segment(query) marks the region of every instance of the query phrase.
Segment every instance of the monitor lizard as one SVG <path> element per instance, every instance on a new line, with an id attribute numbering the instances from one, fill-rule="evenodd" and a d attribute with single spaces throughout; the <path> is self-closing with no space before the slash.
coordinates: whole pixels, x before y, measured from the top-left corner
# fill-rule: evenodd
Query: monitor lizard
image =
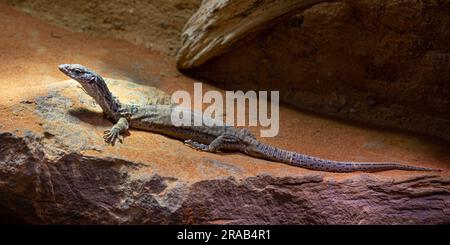
<path id="1" fill-rule="evenodd" d="M 172 113 L 175 109 L 179 111 L 185 110 L 192 115 L 192 121 L 196 117 L 202 116 L 204 121 L 203 114 L 187 108 L 182 108 L 177 105 L 133 105 L 122 103 L 111 93 L 102 77 L 95 72 L 79 64 L 61 64 L 58 69 L 66 75 L 80 83 L 85 92 L 95 100 L 102 109 L 105 116 L 115 123 L 111 129 L 104 132 L 104 140 L 113 145 L 117 141 L 122 142 L 124 133 L 131 128 L 162 134 L 179 140 L 183 140 L 186 145 L 198 150 L 208 152 L 218 152 L 224 150 L 240 152 L 255 157 L 288 164 L 312 170 L 332 172 L 354 172 L 358 171 L 371 172 L 390 170 L 429 171 L 441 171 L 437 169 L 405 165 L 397 163 L 383 162 L 348 162 L 328 160 L 278 148 L 261 142 L 246 128 L 237 128 L 230 126 L 195 126 L 176 126 L 172 121 Z"/>

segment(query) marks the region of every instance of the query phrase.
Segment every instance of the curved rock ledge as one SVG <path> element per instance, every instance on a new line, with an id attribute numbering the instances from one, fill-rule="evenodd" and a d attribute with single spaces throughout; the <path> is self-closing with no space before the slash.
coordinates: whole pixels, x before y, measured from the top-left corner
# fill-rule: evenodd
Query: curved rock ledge
<path id="1" fill-rule="evenodd" d="M 179 69 L 187 69 L 196 67 L 201 65 L 208 60 L 221 54 L 227 50 L 231 45 L 251 34 L 259 31 L 278 18 L 292 11 L 306 8 L 321 2 L 330 2 L 326 0 L 272 0 L 268 1 L 262 0 L 232 0 L 228 1 L 203 1 L 199 9 L 189 20 L 186 24 L 182 34 L 182 45 L 177 56 Z"/>

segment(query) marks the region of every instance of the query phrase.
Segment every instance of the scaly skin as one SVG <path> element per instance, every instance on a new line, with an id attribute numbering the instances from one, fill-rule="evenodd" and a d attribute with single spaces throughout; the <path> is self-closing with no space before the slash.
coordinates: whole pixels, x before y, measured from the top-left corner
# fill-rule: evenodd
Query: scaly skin
<path id="1" fill-rule="evenodd" d="M 172 123 L 171 116 L 173 110 L 184 110 L 192 115 L 192 121 L 203 114 L 175 105 L 131 105 L 120 103 L 118 99 L 111 94 L 103 78 L 94 72 L 78 64 L 65 64 L 58 66 L 60 70 L 69 77 L 79 82 L 87 93 L 100 105 L 106 117 L 112 120 L 116 124 L 109 130 L 105 131 L 104 139 L 108 143 L 114 144 L 116 140 L 123 141 L 123 135 L 130 127 L 161 134 L 184 141 L 189 146 L 198 150 L 210 152 L 217 152 L 223 150 L 239 151 L 251 156 L 284 163 L 313 170 L 332 172 L 354 172 L 358 171 L 373 172 L 388 170 L 435 171 L 439 170 L 428 168 L 411 166 L 394 163 L 347 162 L 334 161 L 317 158 L 267 145 L 259 141 L 246 129 L 238 129 L 226 126 L 187 126 L 176 126 Z"/>

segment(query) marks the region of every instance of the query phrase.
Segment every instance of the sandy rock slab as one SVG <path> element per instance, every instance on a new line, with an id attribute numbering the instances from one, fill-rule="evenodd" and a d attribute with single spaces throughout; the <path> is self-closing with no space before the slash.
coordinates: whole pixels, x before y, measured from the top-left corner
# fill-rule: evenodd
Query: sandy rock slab
<path id="1" fill-rule="evenodd" d="M 346 178 L 333 178 L 311 170 L 301 175 L 289 174 L 279 169 L 292 167 L 276 164 L 270 164 L 251 170 L 239 161 L 221 158 L 214 154 L 198 153 L 178 142 L 155 134 L 133 131 L 123 145 L 108 146 L 102 142 L 102 132 L 111 126 L 110 122 L 103 118 L 100 109 L 79 87 L 74 81 L 64 81 L 48 87 L 48 93 L 10 108 L 1 109 L 2 115 L 8 114 L 31 118 L 24 126 L 15 125 L 16 130 L 8 130 L 10 125 L 0 129 L 0 206 L 4 212 L 22 222 L 37 224 L 297 224 L 441 224 L 450 222 L 450 179 L 435 175 L 419 174 L 401 178 L 389 178 L 366 174 L 346 175 Z M 128 103 L 168 103 L 166 94 L 154 88 L 137 85 L 123 81 L 108 80 L 109 88 Z M 251 164 L 256 164 L 259 160 L 250 160 Z M 150 102 L 145 98 L 154 98 Z"/>

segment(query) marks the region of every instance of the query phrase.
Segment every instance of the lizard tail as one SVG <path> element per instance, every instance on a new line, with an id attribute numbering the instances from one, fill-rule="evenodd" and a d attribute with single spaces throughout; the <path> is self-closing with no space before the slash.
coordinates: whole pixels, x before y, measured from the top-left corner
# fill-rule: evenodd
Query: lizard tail
<path id="1" fill-rule="evenodd" d="M 379 162 L 381 163 L 367 162 L 345 162 L 335 161 L 313 157 L 295 152 L 288 151 L 264 144 L 259 142 L 258 146 L 251 152 L 247 152 L 251 155 L 262 157 L 266 159 L 286 163 L 295 166 L 318 171 L 335 172 L 343 173 L 348 172 L 355 172 L 359 171 L 366 172 L 376 172 L 388 170 L 422 171 L 442 171 L 437 169 L 413 166 L 395 163 Z"/>
<path id="2" fill-rule="evenodd" d="M 364 172 L 377 172 L 389 170 L 419 171 L 440 171 L 442 170 L 432 168 L 413 166 L 400 164 L 396 163 L 382 162 L 377 163 L 373 162 L 345 162 L 335 161 L 306 156 L 302 154 L 297 153 L 293 153 L 291 164 L 295 166 L 298 166 L 314 170 L 343 173 L 348 172 L 355 172 L 359 171 Z"/>

